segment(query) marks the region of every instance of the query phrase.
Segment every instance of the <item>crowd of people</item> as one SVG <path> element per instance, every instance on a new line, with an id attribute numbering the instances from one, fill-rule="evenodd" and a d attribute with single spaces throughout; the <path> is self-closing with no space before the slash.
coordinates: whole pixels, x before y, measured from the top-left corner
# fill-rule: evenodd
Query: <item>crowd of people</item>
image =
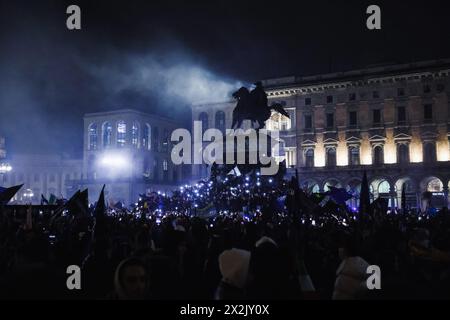
<path id="1" fill-rule="evenodd" d="M 346 207 L 341 193 L 313 194 L 299 188 L 297 178 L 287 181 L 279 177 L 264 177 L 256 173 L 243 176 L 213 176 L 196 184 L 183 186 L 169 195 L 159 192 L 144 194 L 129 209 L 120 204 L 105 206 L 103 191 L 96 205 L 85 210 L 69 201 L 57 210 L 33 212 L 31 206 L 24 217 L 3 209 L 0 219 L 0 295 L 1 299 L 46 298 L 69 299 L 139 299 L 176 300 L 216 299 L 220 300 L 263 299 L 407 299 L 450 298 L 450 217 L 446 207 L 435 214 L 390 210 L 380 201 L 375 201 L 363 211 L 355 212 Z M 72 264 L 81 267 L 81 290 L 68 290 L 66 269 Z M 369 265 L 377 265 L 381 271 L 380 279 L 381 289 L 369 290 L 366 282 L 370 274 L 366 272 Z"/>

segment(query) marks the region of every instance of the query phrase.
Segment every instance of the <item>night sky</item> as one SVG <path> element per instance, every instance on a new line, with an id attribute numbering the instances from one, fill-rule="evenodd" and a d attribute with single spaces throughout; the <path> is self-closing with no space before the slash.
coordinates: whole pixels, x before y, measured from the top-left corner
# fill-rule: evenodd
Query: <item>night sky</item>
<path id="1" fill-rule="evenodd" d="M 189 104 L 198 101 L 216 101 L 226 98 L 230 89 L 265 78 L 349 70 L 379 63 L 403 63 L 412 61 L 450 57 L 450 22 L 444 1 L 310 1 L 184 1 L 94 1 L 0 1 L 0 135 L 6 136 L 8 153 L 32 153 L 53 152 L 79 156 L 82 148 L 82 117 L 84 113 L 129 108 L 185 119 L 186 126 L 189 125 Z M 80 5 L 82 12 L 82 31 L 69 31 L 66 27 L 66 7 L 71 4 Z M 382 30 L 370 31 L 366 28 L 366 7 L 371 4 L 378 4 L 382 11 Z"/>

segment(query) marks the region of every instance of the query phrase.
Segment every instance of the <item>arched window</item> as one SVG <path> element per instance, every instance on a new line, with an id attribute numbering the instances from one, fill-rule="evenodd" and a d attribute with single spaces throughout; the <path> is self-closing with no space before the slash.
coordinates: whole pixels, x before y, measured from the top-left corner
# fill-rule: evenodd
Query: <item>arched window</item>
<path id="1" fill-rule="evenodd" d="M 409 146 L 406 144 L 399 144 L 397 145 L 398 163 L 404 164 L 409 162 Z"/>
<path id="2" fill-rule="evenodd" d="M 434 143 L 430 142 L 426 143 L 424 145 L 423 152 L 424 150 L 423 158 L 424 162 L 429 163 L 437 162 L 436 161 L 436 148 Z"/>
<path id="3" fill-rule="evenodd" d="M 134 121 L 132 127 L 132 136 L 131 141 L 133 146 L 137 148 L 139 147 L 139 126 L 138 122 Z"/>
<path id="4" fill-rule="evenodd" d="M 162 163 L 162 169 L 163 177 L 163 181 L 168 181 L 168 162 L 165 158 Z"/>
<path id="5" fill-rule="evenodd" d="M 279 130 L 283 131 L 292 129 L 291 128 L 291 119 L 285 116 L 278 113 L 274 112 L 271 116 L 267 121 L 266 124 L 266 128 L 271 131 Z"/>
<path id="6" fill-rule="evenodd" d="M 164 129 L 163 132 L 162 149 L 163 152 L 168 152 L 169 148 L 169 133 L 167 129 Z"/>
<path id="7" fill-rule="evenodd" d="M 122 147 L 125 146 L 126 140 L 126 130 L 127 130 L 125 121 L 122 121 L 122 120 L 117 123 L 117 145 L 118 147 Z"/>
<path id="8" fill-rule="evenodd" d="M 142 145 L 145 150 L 150 150 L 151 148 L 151 127 L 148 123 L 146 124 L 145 124 L 143 128 L 142 141 Z"/>
<path id="9" fill-rule="evenodd" d="M 217 129 L 224 133 L 225 131 L 225 113 L 222 111 L 217 111 L 215 115 L 215 125 L 216 129 Z"/>
<path id="10" fill-rule="evenodd" d="M 388 182 L 389 181 L 384 180 L 379 184 L 378 188 L 378 192 L 379 194 L 384 193 L 390 193 L 390 186 Z"/>
<path id="11" fill-rule="evenodd" d="M 208 114 L 205 112 L 201 112 L 199 116 L 199 121 L 203 122 L 202 123 L 202 133 L 204 133 L 208 128 Z"/>
<path id="12" fill-rule="evenodd" d="M 330 147 L 326 149 L 326 164 L 328 167 L 332 167 L 336 166 L 336 150 L 334 147 Z"/>
<path id="13" fill-rule="evenodd" d="M 443 190 L 443 184 L 441 180 L 437 178 L 435 178 L 428 182 L 427 187 L 427 191 L 430 192 L 442 192 Z"/>
<path id="14" fill-rule="evenodd" d="M 383 147 L 380 145 L 378 145 L 373 148 L 373 164 L 375 165 L 379 165 L 383 164 Z"/>
<path id="15" fill-rule="evenodd" d="M 348 148 L 349 152 L 349 156 L 348 157 L 349 161 L 349 165 L 353 166 L 361 164 L 360 163 L 360 150 L 359 146 L 352 146 Z"/>
<path id="16" fill-rule="evenodd" d="M 159 152 L 159 129 L 158 127 L 154 127 L 153 129 L 152 138 L 153 138 L 152 145 L 154 151 Z"/>
<path id="17" fill-rule="evenodd" d="M 324 190 L 325 192 L 330 190 L 330 186 L 331 187 L 341 188 L 341 184 L 338 181 L 334 180 L 330 180 L 326 182 L 324 186 Z"/>
<path id="18" fill-rule="evenodd" d="M 103 143 L 103 147 L 107 147 L 111 145 L 112 139 L 112 127 L 111 123 L 107 122 L 105 122 L 102 127 Z"/>
<path id="19" fill-rule="evenodd" d="M 314 167 L 314 149 L 310 148 L 305 151 L 305 166 L 308 167 Z"/>
<path id="20" fill-rule="evenodd" d="M 89 125 L 88 133 L 88 137 L 89 143 L 88 142 L 89 148 L 89 150 L 96 150 L 97 148 L 97 124 L 95 123 L 93 123 Z"/>

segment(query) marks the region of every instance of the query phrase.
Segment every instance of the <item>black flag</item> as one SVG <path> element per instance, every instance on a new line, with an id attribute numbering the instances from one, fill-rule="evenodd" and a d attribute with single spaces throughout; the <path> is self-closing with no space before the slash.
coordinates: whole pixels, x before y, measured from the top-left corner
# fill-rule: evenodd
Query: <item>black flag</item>
<path id="1" fill-rule="evenodd" d="M 0 195 L 0 205 L 6 205 L 14 196 L 21 188 L 24 184 L 19 185 L 15 186 L 6 189 L 1 192 Z"/>
<path id="2" fill-rule="evenodd" d="M 405 215 L 406 211 L 406 183 L 403 183 L 402 187 L 401 196 L 401 205 L 402 211 Z"/>
<path id="3" fill-rule="evenodd" d="M 102 189 L 97 202 L 96 206 L 94 210 L 95 223 L 94 230 L 94 236 L 95 238 L 99 238 L 101 236 L 105 235 L 106 231 L 106 211 L 105 198 L 104 193 L 105 185 L 103 185 Z"/>
<path id="4" fill-rule="evenodd" d="M 43 194 L 41 194 L 41 205 L 48 205 L 49 203 L 49 201 L 45 198 Z"/>
<path id="5" fill-rule="evenodd" d="M 369 213 L 370 201 L 369 187 L 367 177 L 366 171 L 364 171 L 363 177 L 361 185 L 360 199 L 359 210 L 359 214 L 362 219 L 363 215 L 363 214 L 367 214 Z"/>

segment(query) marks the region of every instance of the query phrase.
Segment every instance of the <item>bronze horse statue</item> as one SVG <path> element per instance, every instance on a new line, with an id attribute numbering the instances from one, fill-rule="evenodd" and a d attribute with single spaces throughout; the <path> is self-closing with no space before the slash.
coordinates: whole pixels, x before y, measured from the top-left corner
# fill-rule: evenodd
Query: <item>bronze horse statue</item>
<path id="1" fill-rule="evenodd" d="M 256 83 L 256 88 L 250 92 L 246 87 L 242 87 L 237 91 L 233 93 L 233 97 L 237 100 L 237 104 L 233 112 L 232 127 L 233 129 L 240 128 L 244 120 L 251 120 L 253 126 L 256 121 L 259 130 L 265 126 L 265 122 L 270 118 L 272 110 L 277 112 L 289 118 L 289 114 L 284 109 L 280 103 L 274 103 L 268 107 L 267 95 L 262 86 L 261 81 Z"/>

